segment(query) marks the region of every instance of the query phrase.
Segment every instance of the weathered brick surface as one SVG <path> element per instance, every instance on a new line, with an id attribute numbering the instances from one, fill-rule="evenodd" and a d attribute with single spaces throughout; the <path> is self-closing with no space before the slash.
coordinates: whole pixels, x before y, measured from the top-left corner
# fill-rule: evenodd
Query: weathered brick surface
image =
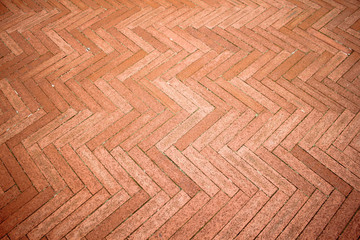
<path id="1" fill-rule="evenodd" d="M 5 0 L 0 3 L 0 239 L 256 239 L 360 239 L 360 2 L 356 0 L 261 0 L 135 0 Z"/>

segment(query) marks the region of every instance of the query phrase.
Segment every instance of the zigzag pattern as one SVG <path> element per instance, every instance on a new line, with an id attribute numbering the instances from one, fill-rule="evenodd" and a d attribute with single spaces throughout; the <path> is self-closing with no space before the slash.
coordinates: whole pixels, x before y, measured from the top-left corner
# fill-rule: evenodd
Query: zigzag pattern
<path id="1" fill-rule="evenodd" d="M 360 2 L 356 0 L 132 0 L 2 0 L 0 7 L 0 239 L 276 239 L 358 239 L 360 234 Z"/>

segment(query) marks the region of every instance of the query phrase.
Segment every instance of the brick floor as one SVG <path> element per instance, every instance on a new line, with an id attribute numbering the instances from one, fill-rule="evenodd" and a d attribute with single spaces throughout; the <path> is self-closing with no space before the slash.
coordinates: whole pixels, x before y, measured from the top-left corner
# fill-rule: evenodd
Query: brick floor
<path id="1" fill-rule="evenodd" d="M 67 0 L 2 0 L 0 7 L 0 239 L 222 239 L 358 239 L 360 234 L 360 2 L 355 0 Z"/>

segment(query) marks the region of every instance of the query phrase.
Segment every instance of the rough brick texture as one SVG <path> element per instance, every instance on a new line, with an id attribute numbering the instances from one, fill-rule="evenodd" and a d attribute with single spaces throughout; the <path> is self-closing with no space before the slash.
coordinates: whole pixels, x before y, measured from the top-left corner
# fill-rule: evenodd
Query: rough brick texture
<path id="1" fill-rule="evenodd" d="M 0 6 L 0 239 L 220 239 L 360 239 L 360 2 L 355 0 L 78 0 L 3 0 Z"/>

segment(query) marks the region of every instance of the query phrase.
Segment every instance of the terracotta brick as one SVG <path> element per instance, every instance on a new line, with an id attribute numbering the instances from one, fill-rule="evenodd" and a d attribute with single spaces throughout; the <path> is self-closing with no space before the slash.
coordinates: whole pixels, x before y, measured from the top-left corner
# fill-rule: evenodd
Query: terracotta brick
<path id="1" fill-rule="evenodd" d="M 195 165 L 205 174 L 218 186 L 227 194 L 231 197 L 238 191 L 238 188 L 227 178 L 211 164 L 211 162 L 206 159 L 198 152 L 193 148 L 190 146 L 184 151 L 183 152 L 186 157 Z"/>
<path id="2" fill-rule="evenodd" d="M 159 227 L 169 219 L 181 208 L 190 200 L 190 198 L 185 192 L 181 191 L 178 193 L 162 207 L 145 223 L 142 226 L 129 236 L 129 239 L 136 239 L 140 237 L 148 237 L 152 235 L 158 227 Z"/>
<path id="3" fill-rule="evenodd" d="M 290 113 L 293 113 L 296 109 L 296 107 L 291 103 L 287 101 L 276 93 L 264 85 L 260 82 L 253 78 L 251 78 L 246 81 L 247 85 L 248 84 L 252 87 L 258 91 L 270 100 L 275 103 L 279 106 L 283 108 Z M 267 103 L 267 105 L 272 105 L 271 103 Z"/>
<path id="4" fill-rule="evenodd" d="M 214 165 L 217 168 L 225 175 L 242 191 L 249 196 L 250 196 L 254 195 L 257 190 L 257 187 L 247 178 L 221 155 L 209 147 L 208 147 L 201 151 L 202 155 L 208 159 L 210 163 Z"/>
<path id="5" fill-rule="evenodd" d="M 47 231 L 48 232 L 59 223 L 79 207 L 87 200 L 91 197 L 91 195 L 87 189 L 84 188 L 80 191 L 74 196 L 67 201 L 60 207 L 55 211 L 48 217 L 38 225 L 31 230 L 28 234 L 28 235 L 30 239 L 39 238 L 46 235 Z"/>
<path id="6" fill-rule="evenodd" d="M 137 80 L 138 80 L 145 77 L 145 76 L 149 74 L 149 72 L 155 69 L 165 62 L 172 56 L 176 54 L 170 49 L 168 49 L 164 54 L 160 54 L 160 53 L 156 51 L 151 54 L 150 54 L 140 61 L 135 65 L 117 77 L 121 79 L 131 76 L 132 79 Z"/>
<path id="7" fill-rule="evenodd" d="M 156 144 L 156 147 L 160 149 L 158 150 L 164 151 L 169 148 L 169 147 L 175 143 L 191 129 L 203 119 L 206 117 L 207 113 L 201 110 L 197 111 L 184 121 L 171 132 L 167 135 L 160 141 Z"/>
<path id="8" fill-rule="evenodd" d="M 68 163 L 86 186 L 88 187 L 90 192 L 94 194 L 101 189 L 101 185 L 98 181 L 79 157 L 75 152 L 69 145 L 65 145 L 65 146 L 61 148 L 61 152 L 64 157 L 67 161 Z"/>
<path id="9" fill-rule="evenodd" d="M 294 156 L 290 153 L 288 152 L 280 146 L 274 150 L 274 154 L 281 159 L 292 168 L 295 170 L 295 168 L 298 174 L 299 174 L 309 182 L 323 193 L 327 195 L 329 195 L 333 189 L 333 186 L 331 185 L 325 180 L 320 176 L 315 173 L 312 169 L 299 159 Z"/>
<path id="10" fill-rule="evenodd" d="M 253 217 L 261 208 L 266 202 L 268 198 L 262 191 L 258 191 L 244 206 L 231 220 L 215 237 L 214 239 L 226 239 L 235 238 L 243 229 L 250 221 Z"/>
<path id="11" fill-rule="evenodd" d="M 67 239 L 77 239 L 86 235 L 90 230 L 101 222 L 115 210 L 126 201 L 129 197 L 123 190 L 115 194 L 107 201 L 97 209 L 82 222 L 74 229 L 69 233 L 66 236 Z"/>
<path id="12" fill-rule="evenodd" d="M 343 166 L 338 162 L 322 151 L 317 148 L 313 148 L 308 152 L 312 155 L 317 159 L 325 166 L 345 181 L 351 186 L 357 188 L 360 182 L 359 183 L 359 178 L 355 175 L 348 169 Z"/>
<path id="13" fill-rule="evenodd" d="M 225 49 L 213 39 L 209 38 L 206 32 L 202 31 L 203 29 L 204 28 L 193 27 L 195 26 L 190 26 L 186 28 L 187 35 L 188 34 L 192 35 L 191 36 L 199 41 L 203 42 L 208 49 L 212 49 L 216 51 L 218 53 L 220 53 Z M 202 11 L 204 12 L 197 14 L 200 15 L 206 13 L 206 11 Z M 196 23 L 196 22 L 192 22 L 191 25 L 197 24 Z M 181 24 L 180 27 L 182 27 Z"/>
<path id="14" fill-rule="evenodd" d="M 4 42 L 7 47 L 17 56 L 24 52 L 23 51 L 12 38 L 5 32 L 1 34 L 0 37 Z"/>
<path id="15" fill-rule="evenodd" d="M 219 152 L 222 156 L 240 172 L 247 178 L 263 191 L 269 196 L 271 196 L 275 193 L 277 188 L 266 178 L 261 174 L 254 168 L 245 160 L 237 154 L 228 148 L 224 146 Z"/>
<path id="16" fill-rule="evenodd" d="M 15 182 L 14 181 L 7 170 L 6 169 L 3 165 L 2 163 L 0 166 L 0 184 L 2 192 L 3 193 L 13 186 L 14 186 Z"/>
<path id="17" fill-rule="evenodd" d="M 326 225 L 334 215 L 345 199 L 344 196 L 337 191 L 336 190 L 331 193 L 331 194 L 324 204 L 321 207 L 314 217 L 305 228 L 301 234 L 300 233 L 299 239 L 317 238 L 325 227 L 326 227 Z"/>
<path id="18" fill-rule="evenodd" d="M 116 92 L 109 84 L 102 80 L 99 80 L 95 82 L 95 84 L 112 102 L 116 107 L 121 109 L 124 112 L 122 113 L 127 113 L 132 110 L 132 107 L 127 103 L 125 99 L 123 99 L 121 95 Z"/>
<path id="19" fill-rule="evenodd" d="M 125 36 L 115 28 L 114 27 L 110 27 L 108 30 L 110 34 L 112 34 L 117 41 L 118 41 L 131 51 L 133 52 L 137 52 L 140 48 L 132 41 Z M 136 10 L 136 8 L 133 9 Z"/>
<path id="20" fill-rule="evenodd" d="M 288 198 L 282 191 L 278 191 L 264 206 L 255 216 L 243 230 L 237 235 L 236 239 L 248 239 L 256 237 L 262 229 L 262 228 L 266 226 L 268 222 L 272 219 L 273 216 L 277 214 L 277 213 L 283 205 L 288 199 Z"/>
<path id="21" fill-rule="evenodd" d="M 152 160 L 182 189 L 191 197 L 194 197 L 199 190 L 200 190 L 198 186 L 185 174 L 165 155 L 159 151 L 156 147 L 152 147 L 147 153 Z"/>
<path id="22" fill-rule="evenodd" d="M 157 28 L 154 28 L 154 26 L 151 26 L 146 29 L 149 33 L 150 33 L 156 38 L 160 41 L 167 45 L 170 49 L 176 53 L 178 53 L 180 52 L 188 54 L 187 51 L 186 51 L 175 42 L 171 40 L 163 33 Z M 176 21 L 174 21 L 170 23 L 174 23 Z M 156 24 L 157 23 L 153 24 L 156 25 Z M 177 18 L 176 20 L 178 20 Z"/>
<path id="23" fill-rule="evenodd" d="M 113 230 L 121 223 L 129 217 L 144 204 L 145 204 L 149 197 L 144 191 L 140 190 L 131 198 L 122 205 L 103 221 L 98 225 L 90 232 L 86 235 L 86 239 L 97 239 L 102 238 L 109 234 Z"/>
<path id="24" fill-rule="evenodd" d="M 191 18 L 199 12 L 201 11 L 201 8 L 195 8 L 191 7 L 193 8 L 183 8 L 178 11 L 175 13 L 170 15 L 163 19 L 163 21 L 159 21 L 154 24 L 155 27 L 158 28 L 165 25 L 170 26 L 168 27 L 173 28 L 177 26 L 178 25 L 182 24 L 186 21 Z M 176 6 L 181 5 L 182 5 L 181 2 L 173 1 L 172 0 L 172 4 Z M 187 3 L 188 1 L 186 0 Z"/>
<path id="25" fill-rule="evenodd" d="M 353 190 L 348 197 L 343 203 L 339 209 L 324 230 L 319 237 L 319 239 L 331 238 L 332 236 L 336 236 L 341 233 L 346 226 L 347 221 L 349 221 L 353 216 L 356 212 L 359 205 L 359 192 L 355 190 Z"/>
<path id="26" fill-rule="evenodd" d="M 60 148 L 67 144 L 67 143 L 71 142 L 78 137 L 84 132 L 89 129 L 90 129 L 94 126 L 99 122 L 100 122 L 103 117 L 106 116 L 106 112 L 99 112 L 89 117 L 78 125 L 65 134 L 64 133 L 61 137 L 54 141 L 54 145 L 58 148 Z"/>
<path id="27" fill-rule="evenodd" d="M 69 232 L 74 228 L 73 224 L 77 225 L 82 222 L 85 219 L 93 212 L 101 206 L 107 199 L 108 201 L 109 196 L 108 192 L 104 189 L 101 189 L 101 190 L 97 192 L 90 198 L 60 223 L 49 232 L 45 235 L 49 239 L 61 239 Z"/>
<path id="28" fill-rule="evenodd" d="M 249 45 L 254 48 L 257 53 L 257 54 L 262 53 L 264 53 L 268 51 L 268 48 L 264 46 L 264 45 L 246 34 L 245 34 L 236 28 L 235 28 L 232 26 L 231 26 L 226 29 L 228 31 L 239 39 L 245 42 Z"/>
<path id="29" fill-rule="evenodd" d="M 285 50 L 290 53 L 295 51 L 296 49 L 296 48 L 287 42 L 277 37 L 270 32 L 267 31 L 258 26 L 255 26 L 253 30 L 258 34 L 259 34 L 265 38 L 272 41 L 272 42 Z M 296 16 L 296 11 L 300 11 L 298 9 L 294 9 L 288 13 L 289 15 L 294 14 L 293 16 Z M 277 23 L 281 24 L 283 24 L 279 22 L 284 19 L 280 19 L 274 24 L 274 28 Z"/>
<path id="30" fill-rule="evenodd" d="M 146 28 L 160 22 L 162 23 L 162 20 L 166 18 L 170 17 L 176 13 L 177 13 L 177 8 L 173 6 L 172 5 L 172 4 L 167 2 L 163 2 L 160 4 L 154 1 L 152 1 L 152 5 L 156 8 L 160 6 L 161 6 L 165 7 L 160 9 L 162 10 L 154 16 L 152 14 L 152 17 L 146 21 L 140 21 L 142 22 L 137 24 L 142 28 Z"/>
<path id="31" fill-rule="evenodd" d="M 106 118 L 102 121 L 100 121 L 93 125 L 93 127 L 87 131 L 79 135 L 74 139 L 70 142 L 70 144 L 74 149 L 78 149 L 81 146 L 85 144 L 100 133 L 113 124 L 119 119 L 123 116 L 123 113 L 119 110 L 116 111 L 106 115 Z"/>
<path id="32" fill-rule="evenodd" d="M 245 146 L 246 146 L 253 151 L 255 151 L 259 146 L 263 144 L 265 140 L 269 138 L 275 131 L 289 116 L 287 112 L 283 110 L 279 110 L 276 114 L 269 119 L 266 123 L 263 123 L 263 127 L 260 129 L 255 133 L 253 135 L 245 144 Z"/>
<path id="33" fill-rule="evenodd" d="M 350 193 L 351 189 L 351 187 L 340 178 L 339 178 L 327 168 L 323 165 L 317 160 L 297 145 L 296 145 L 291 152 L 291 153 L 305 164 L 324 179 L 331 184 L 339 191 L 346 196 Z"/>
<path id="34" fill-rule="evenodd" d="M 15 200 L 7 203 L 9 204 L 6 204 L 2 202 L 4 206 L 3 206 L 0 211 L 1 215 L 0 221 L 2 222 L 12 215 L 20 209 L 26 204 L 34 198 L 38 193 L 34 187 L 30 187 L 28 188 L 22 192 L 18 192 L 16 199 L 13 199 Z"/>
<path id="35" fill-rule="evenodd" d="M 224 207 L 198 232 L 194 237 L 194 239 L 196 239 L 213 238 L 219 230 L 220 230 L 225 226 L 227 222 L 231 220 L 237 213 L 247 202 L 249 198 L 243 194 L 240 190 L 232 199 L 228 201 Z"/>
<path id="36" fill-rule="evenodd" d="M 258 237 L 260 239 L 265 239 L 277 237 L 282 231 L 283 229 L 289 222 L 302 206 L 306 201 L 306 197 L 299 191 L 296 191 L 291 197 L 270 222 L 260 234 Z"/>
<path id="37" fill-rule="evenodd" d="M 140 81 L 143 86 L 146 87 L 149 92 L 157 98 L 157 101 L 162 102 L 160 103 L 166 106 L 173 112 L 177 112 L 181 110 L 182 108 L 174 101 L 170 98 L 164 93 L 154 85 L 152 83 L 145 79 L 143 79 Z"/>
<path id="38" fill-rule="evenodd" d="M 52 198 L 55 194 L 54 190 L 50 187 L 46 187 L 43 191 L 36 195 L 30 201 L 25 204 L 21 206 L 21 208 L 10 216 L 4 221 L 0 224 L 0 236 L 2 237 L 8 233 L 20 223 L 28 217 L 33 214 L 33 212 L 40 208 L 42 205 Z"/>
<path id="39" fill-rule="evenodd" d="M 344 239 L 357 238 L 355 237 L 359 236 L 359 229 L 358 225 L 359 219 L 359 212 L 357 212 L 354 216 L 349 223 L 349 224 L 345 229 L 342 234 L 341 233 L 340 239 Z"/>
<path id="40" fill-rule="evenodd" d="M 276 53 L 279 53 L 282 49 L 276 45 L 272 42 L 262 36 L 258 34 L 252 30 L 244 27 L 243 26 L 240 30 L 245 34 L 250 37 L 257 41 L 257 42 L 261 42 L 261 44 L 272 51 Z M 265 24 L 265 22 L 261 22 L 263 23 L 259 25 L 261 25 Z M 277 13 L 281 13 L 281 9 L 280 11 Z M 284 7 L 282 10 L 285 9 Z M 271 18 L 267 19 L 270 20 L 270 19 Z"/>
<path id="41" fill-rule="evenodd" d="M 145 112 L 148 108 L 143 101 L 142 101 L 129 89 L 121 82 L 114 78 L 110 79 L 112 80 L 108 80 L 108 82 L 113 89 L 124 98 L 125 98 L 128 103 L 129 104 L 135 109 L 139 112 L 141 113 Z"/>
<path id="42" fill-rule="evenodd" d="M 155 196 L 161 189 L 159 187 L 146 173 L 143 169 L 138 166 L 135 161 L 128 156 L 126 152 L 124 152 L 119 146 L 112 151 L 111 152 L 111 153 L 114 157 L 120 164 L 134 179 L 151 197 Z"/>
<path id="43" fill-rule="evenodd" d="M 199 193 L 194 196 L 191 200 L 170 219 L 154 233 L 150 239 L 152 240 L 157 239 L 169 238 L 176 232 L 186 223 L 187 223 L 189 219 L 207 204 L 208 204 L 210 200 L 209 196 L 202 191 L 199 192 Z"/>
<path id="44" fill-rule="evenodd" d="M 153 51 L 142 58 L 139 58 L 134 64 L 130 66 L 124 71 L 117 75 L 116 78 L 120 80 L 120 81 L 124 81 L 124 80 L 137 74 L 141 71 L 147 70 L 145 69 L 149 67 L 155 62 L 158 57 L 162 56 L 162 54 L 161 53 L 157 51 Z"/>
<path id="45" fill-rule="evenodd" d="M 339 84 L 334 82 L 329 79 L 325 78 L 327 79 L 324 79 L 324 83 L 327 87 L 336 92 L 341 96 L 348 100 L 356 105 L 359 105 L 360 103 L 360 99 L 356 94 L 352 93 L 350 89 L 348 90 L 344 88 Z"/>
<path id="46" fill-rule="evenodd" d="M 242 112 L 246 110 L 247 109 L 246 105 L 237 99 L 236 98 L 236 97 L 232 95 L 224 89 L 214 82 L 213 82 L 206 78 L 202 78 L 200 81 L 200 83 L 204 85 L 207 89 L 214 93 L 215 95 L 221 99 L 226 99 L 228 105 L 229 105 Z"/>
<path id="47" fill-rule="evenodd" d="M 255 3 L 251 2 L 248 2 L 249 5 L 245 5 L 235 14 L 224 20 L 219 26 L 224 29 L 227 27 L 231 26 L 232 24 L 236 22 L 240 19 L 248 14 L 257 6 Z"/>
<path id="48" fill-rule="evenodd" d="M 125 128 L 121 130 L 106 142 L 104 146 L 105 146 L 106 149 L 110 150 L 114 149 L 117 145 L 121 143 L 129 137 L 140 129 L 144 124 L 152 119 L 156 116 L 154 112 L 150 110 L 145 114 L 141 116 L 134 121 L 128 125 L 126 129 Z"/>
<path id="49" fill-rule="evenodd" d="M 293 53 L 283 62 L 270 73 L 269 77 L 275 81 L 285 74 L 297 63 L 303 58 L 305 54 L 304 53 L 300 51 L 297 51 Z"/>
<path id="50" fill-rule="evenodd" d="M 179 192 L 179 188 L 175 185 L 173 181 L 158 168 L 150 158 L 141 151 L 138 147 L 134 147 L 133 149 L 129 151 L 129 156 L 133 158 L 136 162 L 159 186 L 162 189 L 171 197 L 172 197 Z"/>
<path id="51" fill-rule="evenodd" d="M 81 83 L 81 85 L 84 89 L 105 111 L 107 111 L 111 112 L 116 110 L 116 107 L 114 103 L 108 98 L 96 87 L 94 83 L 87 79 L 84 79 Z M 125 112 L 131 108 L 129 107 L 123 112 Z"/>
<path id="52" fill-rule="evenodd" d="M 325 150 L 330 146 L 335 139 L 343 130 L 348 123 L 354 118 L 354 114 L 353 114 L 349 111 L 344 111 L 333 124 L 324 134 L 318 141 L 316 144 L 320 149 Z"/>
<path id="53" fill-rule="evenodd" d="M 177 63 L 174 67 L 168 70 L 162 77 L 164 80 L 168 81 L 173 78 L 182 71 L 190 65 L 197 61 L 198 60 L 203 56 L 203 54 L 200 50 L 196 50 L 188 55 L 188 56 L 181 61 Z"/>
<path id="54" fill-rule="evenodd" d="M 239 50 L 239 51 L 235 53 L 225 61 L 221 64 L 218 66 L 207 75 L 210 79 L 214 80 L 223 75 L 229 68 L 229 66 L 231 66 L 237 63 L 246 56 L 246 52 Z"/>
<path id="55" fill-rule="evenodd" d="M 205 191 L 208 195 L 213 196 L 219 191 L 219 189 L 205 174 L 200 171 L 200 169 L 189 160 L 179 151 L 173 147 L 171 147 L 165 152 L 168 157 L 181 169 L 200 187 Z"/>
<path id="56" fill-rule="evenodd" d="M 161 112 L 164 110 L 164 106 L 156 100 L 156 98 L 150 94 L 146 88 L 145 88 L 140 84 L 136 82 L 131 80 L 132 79 L 128 79 L 124 81 L 124 84 L 137 96 L 148 106 L 152 109 L 157 113 Z"/>
<path id="57" fill-rule="evenodd" d="M 163 206 L 168 202 L 169 198 L 163 191 L 161 191 L 158 193 L 150 200 L 144 205 L 134 214 L 130 217 L 106 237 L 109 239 L 117 239 L 126 237 L 140 226 L 154 214 L 156 213 L 157 209 L 161 208 Z"/>
<path id="58" fill-rule="evenodd" d="M 247 22 L 245 26 L 250 29 L 252 29 L 258 25 L 260 24 L 267 19 L 272 15 L 276 13 L 278 9 L 275 7 L 268 7 L 270 8 L 261 9 L 262 12 L 260 14 L 250 21 Z M 274 2 L 271 3 L 274 4 Z M 238 25 L 238 22 L 237 23 Z"/>
<path id="59" fill-rule="evenodd" d="M 172 238 L 183 239 L 316 239 L 358 239 L 359 232 L 358 192 L 360 188 L 360 135 L 359 131 L 360 90 L 359 65 L 360 39 L 359 3 L 355 0 L 342 1 L 274 0 L 237 1 L 221 0 L 137 0 L 19 1 L 2 1 L 0 11 L 0 239 L 168 239 Z"/>
<path id="60" fill-rule="evenodd" d="M 184 111 L 183 111 L 176 115 L 171 118 L 148 136 L 140 143 L 139 142 L 138 146 L 145 151 L 149 150 L 149 149 L 160 141 L 163 137 L 167 135 L 172 131 L 174 127 L 184 121 L 189 115 L 189 114 Z"/>
<path id="61" fill-rule="evenodd" d="M 57 194 L 51 199 L 42 206 L 29 217 L 14 228 L 8 235 L 12 238 L 18 239 L 26 234 L 37 225 L 45 219 L 54 211 L 67 201 L 70 198 L 72 194 L 69 188 L 65 188 L 65 189 L 61 191 Z"/>
<path id="62" fill-rule="evenodd" d="M 357 134 L 356 130 L 356 126 L 360 126 L 358 122 L 360 118 L 359 119 L 359 114 L 357 114 L 346 127 L 337 137 L 333 144 L 335 146 L 339 149 L 342 150 L 344 150 L 345 146 L 348 145 L 355 136 Z"/>
<path id="63" fill-rule="evenodd" d="M 32 182 L 32 183 L 37 190 L 40 191 L 47 187 L 48 183 L 38 167 L 37 167 L 35 163 L 31 158 L 25 148 L 20 144 L 19 144 L 12 149 L 13 153 L 17 160 L 21 165 L 27 175 Z M 19 182 L 17 182 L 17 178 L 15 174 L 13 177 L 18 186 L 19 186 L 20 190 L 24 190 L 22 188 L 23 183 Z M 3 156 L 5 166 L 7 166 L 7 162 Z M 11 166 L 13 170 L 18 170 L 15 166 Z M 11 169 L 9 173 L 11 174 Z"/>
<path id="64" fill-rule="evenodd" d="M 114 77 L 124 72 L 128 68 L 131 66 L 132 66 L 142 59 L 147 55 L 145 51 L 141 50 L 140 50 L 130 57 L 123 61 L 120 60 L 118 65 L 111 69 L 112 70 L 108 73 L 110 76 L 114 76 Z M 105 68 L 104 71 L 106 70 Z"/>
<path id="65" fill-rule="evenodd" d="M 239 156 L 243 159 L 250 165 L 258 171 L 265 177 L 280 189 L 281 191 L 289 196 L 293 193 L 294 193 L 296 189 L 289 181 L 284 178 L 270 166 L 265 163 L 265 162 L 254 153 L 245 147 L 242 147 L 238 152 Z"/>
<path id="66" fill-rule="evenodd" d="M 214 140 L 226 129 L 240 116 L 239 112 L 233 109 L 232 109 L 228 112 L 207 130 L 198 138 L 196 140 L 192 145 L 193 146 L 198 150 L 201 150 Z"/>
<path id="67" fill-rule="evenodd" d="M 314 146 L 317 141 L 327 130 L 331 125 L 332 123 L 338 116 L 335 112 L 328 111 L 304 137 L 299 144 L 300 146 L 306 150 L 308 150 L 313 146 Z"/>
<path id="68" fill-rule="evenodd" d="M 349 54 L 353 51 L 351 49 L 344 46 L 338 43 L 332 39 L 328 37 L 320 32 L 314 30 L 310 28 L 308 31 L 313 35 L 318 38 L 327 43 L 333 46 L 343 52 L 347 54 Z"/>
<path id="69" fill-rule="evenodd" d="M 176 147 L 181 151 L 182 151 L 187 147 L 194 141 L 204 132 L 211 126 L 220 119 L 223 115 L 222 111 L 220 111 L 214 110 L 214 111 L 205 116 L 194 126 L 185 134 L 179 139 L 178 139 L 174 145 Z"/>
<path id="70" fill-rule="evenodd" d="M 249 52 L 253 49 L 247 43 L 242 41 L 235 36 L 229 32 L 224 30 L 223 28 L 217 26 L 212 30 L 215 32 L 219 35 L 226 39 L 230 42 L 236 46 L 237 46 L 241 49 L 245 50 L 245 51 Z M 227 20 L 231 18 L 231 17 L 227 19 L 223 21 L 223 23 L 227 21 Z M 241 9 L 240 11 L 242 11 Z"/>
<path id="71" fill-rule="evenodd" d="M 62 115 L 60 119 L 63 121 L 61 126 L 57 127 L 58 123 L 54 121 L 49 124 L 51 128 L 47 127 L 43 130 L 46 130 L 47 135 L 42 134 L 37 137 L 36 140 L 38 140 L 40 148 L 44 148 L 56 140 L 61 137 L 67 132 L 68 132 L 74 128 L 89 117 L 91 116 L 91 112 L 87 110 L 85 110 L 75 115 L 75 113 L 71 111 L 69 111 L 69 113 Z M 55 125 L 57 128 L 53 130 L 51 125 Z M 24 146 L 30 146 L 31 142 L 29 145 L 26 141 Z M 40 133 L 42 132 L 44 131 L 40 131 Z"/>
<path id="72" fill-rule="evenodd" d="M 180 46 L 184 48 L 187 52 L 191 53 L 195 51 L 196 51 L 196 49 L 192 44 L 188 42 L 183 38 L 169 29 L 165 28 L 160 28 L 160 31 L 169 38 Z"/>
<path id="73" fill-rule="evenodd" d="M 218 79 L 217 82 L 219 85 L 231 94 L 241 102 L 248 106 L 249 107 L 256 112 L 259 113 L 265 108 L 255 100 L 246 94 L 231 86 L 231 84 L 227 82 L 223 79 Z"/>
<path id="74" fill-rule="evenodd" d="M 276 54 L 272 51 L 270 50 L 261 56 L 250 65 L 241 72 L 237 77 L 241 79 L 242 80 L 246 80 L 248 79 L 262 69 L 263 65 L 264 66 L 276 56 Z"/>
<path id="75" fill-rule="evenodd" d="M 59 173 L 40 149 L 38 145 L 34 145 L 28 149 L 29 154 L 36 165 L 44 176 L 46 180 L 52 187 L 55 191 L 63 190 L 62 189 L 67 186 L 63 179 L 60 175 Z"/>
<path id="76" fill-rule="evenodd" d="M 108 172 L 107 172 L 102 164 L 86 146 L 83 146 L 77 150 L 77 152 L 79 156 L 85 164 L 100 182 L 108 191 L 111 195 L 112 195 L 118 192 L 121 188 L 121 187 Z"/>
<path id="77" fill-rule="evenodd" d="M 227 80 L 231 80 L 232 79 L 240 73 L 259 58 L 261 55 L 262 54 L 258 51 L 256 50 L 252 52 L 240 61 L 233 66 L 227 71 L 223 74 L 223 78 Z"/>
<path id="78" fill-rule="evenodd" d="M 280 235 L 279 238 L 281 239 L 285 239 L 297 237 L 298 235 L 308 223 L 309 220 L 318 210 L 326 199 L 324 195 L 317 191 L 315 191 L 311 197 L 309 199 L 303 206 L 289 224 Z"/>
<path id="79" fill-rule="evenodd" d="M 282 78 L 277 81 L 277 83 L 293 94 L 299 98 L 307 104 L 318 110 L 322 112 L 326 112 L 328 109 L 328 107 L 317 99 L 309 94 L 305 91 L 301 89 L 300 88 L 306 84 L 297 79 L 294 79 L 291 84 L 290 82 Z"/>
<path id="80" fill-rule="evenodd" d="M 200 210 L 185 224 L 169 239 L 190 239 L 205 223 L 209 221 L 212 216 L 217 212 L 228 202 L 229 198 L 221 191 L 220 191 Z"/>
<path id="81" fill-rule="evenodd" d="M 300 110 L 297 110 L 288 118 L 284 122 L 264 143 L 263 146 L 270 150 L 271 151 L 285 139 L 289 134 L 293 132 L 293 131 L 298 125 L 298 124 L 302 122 L 306 116 L 306 113 Z"/>
<path id="82" fill-rule="evenodd" d="M 129 124 L 140 115 L 138 112 L 133 110 L 128 114 L 124 116 L 109 126 L 102 132 L 94 138 L 89 141 L 88 141 L 86 145 L 88 146 L 90 150 L 94 150 L 97 147 L 102 144 L 121 130 Z"/>
<path id="83" fill-rule="evenodd" d="M 277 55 L 257 72 L 253 75 L 255 79 L 261 80 L 266 77 L 269 73 L 273 72 L 273 70 L 290 56 L 290 53 L 286 51 L 282 51 Z"/>
<path id="84" fill-rule="evenodd" d="M 358 177 L 360 176 L 360 170 L 356 160 L 354 161 L 348 156 L 344 153 L 333 146 L 331 146 L 328 150 L 327 152 L 328 154 L 329 155 L 342 165 L 346 167 L 348 169 L 355 175 Z"/>
<path id="85" fill-rule="evenodd" d="M 250 116 L 249 120 L 245 121 L 246 125 L 242 126 L 245 127 L 239 132 L 237 134 L 228 144 L 231 149 L 236 150 L 237 150 L 251 138 L 253 134 L 255 134 L 262 126 L 265 123 L 270 119 L 272 114 L 271 113 L 267 111 L 263 111 L 262 113 L 258 115 L 253 113 L 252 111 L 253 116 Z"/>
<path id="86" fill-rule="evenodd" d="M 212 51 L 209 52 L 191 64 L 175 76 L 178 78 L 178 79 L 183 81 L 184 80 L 188 78 L 195 73 L 216 56 L 216 53 Z"/>

